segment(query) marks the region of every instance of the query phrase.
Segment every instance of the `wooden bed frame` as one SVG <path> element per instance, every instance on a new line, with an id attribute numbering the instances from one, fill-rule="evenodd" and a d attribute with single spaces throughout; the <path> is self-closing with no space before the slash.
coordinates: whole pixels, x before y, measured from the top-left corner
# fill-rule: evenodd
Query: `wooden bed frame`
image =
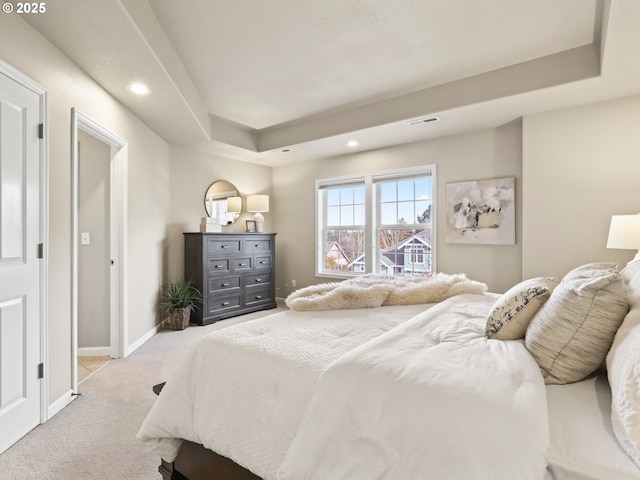
<path id="1" fill-rule="evenodd" d="M 262 480 L 257 476 L 229 459 L 210 450 L 201 445 L 185 440 L 174 462 L 170 463 L 161 459 L 161 464 L 158 469 L 164 480 Z M 164 382 L 153 387 L 153 391 L 158 395 L 164 386 Z"/>

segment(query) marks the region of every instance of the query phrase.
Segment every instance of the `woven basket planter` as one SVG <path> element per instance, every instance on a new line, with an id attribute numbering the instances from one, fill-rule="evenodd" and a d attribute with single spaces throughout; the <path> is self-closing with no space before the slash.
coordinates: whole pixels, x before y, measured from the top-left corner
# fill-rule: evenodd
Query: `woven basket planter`
<path id="1" fill-rule="evenodd" d="M 169 319 L 168 317 L 169 328 L 176 330 L 183 330 L 188 327 L 190 319 L 191 307 L 184 308 L 180 308 L 172 309 L 169 312 Z"/>

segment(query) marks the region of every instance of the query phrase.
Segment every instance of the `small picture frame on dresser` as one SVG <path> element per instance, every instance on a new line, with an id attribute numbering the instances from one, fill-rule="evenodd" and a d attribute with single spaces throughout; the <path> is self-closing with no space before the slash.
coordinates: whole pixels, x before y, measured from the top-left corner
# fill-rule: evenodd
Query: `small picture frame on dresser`
<path id="1" fill-rule="evenodd" d="M 246 220 L 246 232 L 249 233 L 255 233 L 256 231 L 256 222 L 253 220 Z"/>

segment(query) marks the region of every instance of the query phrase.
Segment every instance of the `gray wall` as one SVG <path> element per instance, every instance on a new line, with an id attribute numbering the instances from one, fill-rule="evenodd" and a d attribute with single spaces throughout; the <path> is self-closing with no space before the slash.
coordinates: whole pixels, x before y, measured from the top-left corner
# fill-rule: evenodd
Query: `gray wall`
<path id="1" fill-rule="evenodd" d="M 93 347 L 110 347 L 110 300 L 109 296 L 110 282 L 110 227 L 110 146 L 79 130 L 78 135 L 78 229 L 80 234 L 90 233 L 90 245 L 83 245 L 78 239 L 78 342 L 79 354 L 97 354 L 86 349 Z M 103 355 L 108 353 L 98 352 Z"/>
<path id="2" fill-rule="evenodd" d="M 131 346 L 154 329 L 159 320 L 157 307 L 162 278 L 163 248 L 169 211 L 169 148 L 167 144 L 38 33 L 18 15 L 0 15 L 0 58 L 48 89 L 49 177 L 49 365 L 50 369 L 49 388 L 50 405 L 63 400 L 71 391 L 71 219 L 71 111 L 73 107 L 128 142 L 127 193 L 128 234 L 127 238 L 128 258 L 127 294 L 128 300 L 128 342 Z"/>
<path id="3" fill-rule="evenodd" d="M 618 261 L 622 266 L 634 256 L 634 251 L 605 249 L 611 216 L 615 214 L 640 214 L 640 137 L 638 130 L 640 123 L 640 95 L 598 103 L 544 113 L 525 118 L 523 124 L 523 175 L 524 181 L 523 276 L 528 277 L 542 275 L 562 276 L 575 266 L 594 261 Z"/>
<path id="4" fill-rule="evenodd" d="M 272 187 L 272 169 L 268 167 L 195 152 L 180 147 L 172 146 L 171 150 L 170 191 L 170 218 L 166 227 L 165 248 L 166 257 L 163 263 L 166 269 L 165 274 L 173 278 L 183 278 L 184 270 L 184 232 L 199 232 L 201 218 L 206 216 L 204 201 L 206 189 L 216 180 L 226 180 L 234 184 L 242 198 L 243 210 L 246 210 L 246 195 L 255 194 L 266 194 L 270 196 L 270 212 L 264 213 L 265 223 L 264 232 L 274 232 L 274 220 L 277 216 L 275 212 Z M 221 227 L 223 232 L 245 232 L 247 219 L 252 219 L 254 214 L 244 211 L 234 225 Z M 282 234 L 276 236 L 276 244 L 282 240 Z"/>
<path id="5" fill-rule="evenodd" d="M 314 264 L 315 206 L 314 180 L 320 178 L 429 164 L 436 164 L 438 210 L 436 214 L 437 241 L 436 270 L 448 273 L 464 272 L 474 279 L 488 283 L 491 290 L 498 292 L 504 291 L 521 279 L 521 254 L 522 250 L 521 231 L 522 218 L 521 210 L 522 160 L 521 129 L 520 121 L 501 127 L 433 140 L 395 146 L 384 149 L 274 168 L 273 179 L 275 228 L 278 233 L 276 274 L 277 280 L 277 295 L 283 297 L 292 291 L 291 280 L 296 279 L 296 288 L 331 280 L 315 276 Z M 446 183 L 502 177 L 516 176 L 517 210 L 516 246 L 467 245 L 447 244 L 444 231 L 445 213 L 444 208 Z"/>

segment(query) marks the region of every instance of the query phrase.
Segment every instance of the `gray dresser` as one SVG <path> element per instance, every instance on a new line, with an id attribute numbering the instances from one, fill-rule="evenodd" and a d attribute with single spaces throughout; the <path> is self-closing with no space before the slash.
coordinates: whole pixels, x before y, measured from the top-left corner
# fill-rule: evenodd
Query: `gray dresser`
<path id="1" fill-rule="evenodd" d="M 275 294 L 275 234 L 249 233 L 245 234 L 209 233 L 184 233 L 185 245 L 185 280 L 192 279 L 192 284 L 202 292 L 203 302 L 202 308 L 192 312 L 191 321 L 201 325 L 206 325 L 229 317 L 276 307 Z"/>

